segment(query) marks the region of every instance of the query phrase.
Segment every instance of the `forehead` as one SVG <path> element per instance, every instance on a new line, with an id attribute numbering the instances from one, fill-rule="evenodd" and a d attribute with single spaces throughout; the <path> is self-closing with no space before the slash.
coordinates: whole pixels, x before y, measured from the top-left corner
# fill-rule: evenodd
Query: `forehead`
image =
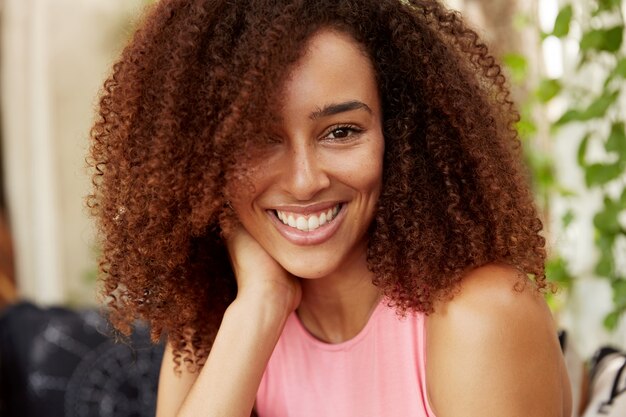
<path id="1" fill-rule="evenodd" d="M 372 109 L 379 106 L 378 89 L 373 65 L 362 46 L 354 39 L 346 33 L 328 29 L 319 31 L 311 37 L 306 46 L 306 52 L 295 65 L 285 83 L 283 93 L 278 96 L 281 98 L 283 110 L 290 108 L 297 111 L 311 112 L 330 104 L 357 100 L 365 103 Z"/>

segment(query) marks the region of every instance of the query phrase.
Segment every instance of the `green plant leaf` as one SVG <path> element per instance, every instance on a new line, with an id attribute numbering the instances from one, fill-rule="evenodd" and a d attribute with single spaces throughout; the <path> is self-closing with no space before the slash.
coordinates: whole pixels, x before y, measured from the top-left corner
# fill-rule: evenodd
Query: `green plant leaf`
<path id="1" fill-rule="evenodd" d="M 540 82 L 536 92 L 536 94 L 541 103 L 545 103 L 549 101 L 561 92 L 562 86 L 558 79 L 542 79 Z"/>
<path id="2" fill-rule="evenodd" d="M 612 234 L 616 234 L 620 232 L 620 225 L 618 220 L 618 216 L 620 211 L 620 207 L 616 203 L 609 199 L 605 198 L 603 210 L 597 213 L 594 217 L 593 222 L 595 227 L 602 232 Z"/>
<path id="3" fill-rule="evenodd" d="M 611 132 L 607 141 L 605 145 L 605 149 L 609 152 L 615 152 L 619 155 L 619 159 L 626 162 L 626 134 L 625 127 L 623 122 L 617 122 L 612 125 Z"/>
<path id="4" fill-rule="evenodd" d="M 562 217 L 561 219 L 563 228 L 567 228 L 572 222 L 575 218 L 575 215 L 571 209 L 569 209 Z"/>
<path id="5" fill-rule="evenodd" d="M 538 189 L 543 190 L 554 188 L 555 180 L 553 160 L 546 154 L 536 153 L 534 154 L 530 154 L 528 162 L 532 169 L 534 183 Z"/>
<path id="6" fill-rule="evenodd" d="M 619 95 L 619 90 L 617 91 L 604 91 L 602 95 L 592 102 L 589 106 L 583 113 L 583 120 L 589 120 L 594 118 L 603 117 L 610 106 L 615 102 Z"/>
<path id="7" fill-rule="evenodd" d="M 619 90 L 612 91 L 611 89 L 603 92 L 601 96 L 597 98 L 583 111 L 576 109 L 568 109 L 555 123 L 556 126 L 560 126 L 572 122 L 582 122 L 604 116 L 609 108 L 613 105 L 619 96 Z"/>
<path id="8" fill-rule="evenodd" d="M 626 280 L 620 279 L 615 279 L 611 284 L 613 291 L 613 298 L 615 305 L 621 308 L 626 307 Z"/>
<path id="9" fill-rule="evenodd" d="M 565 187 L 560 184 L 557 183 L 554 188 L 555 191 L 560 195 L 564 197 L 573 197 L 578 196 L 577 192 L 571 189 Z"/>
<path id="10" fill-rule="evenodd" d="M 568 109 L 555 123 L 555 125 L 560 126 L 569 123 L 577 121 L 582 121 L 586 120 L 584 116 L 584 113 L 576 109 Z"/>
<path id="11" fill-rule="evenodd" d="M 612 251 L 613 246 L 615 242 L 616 236 L 615 236 L 611 234 L 601 234 L 597 236 L 596 243 L 599 250 L 603 253 L 607 253 Z"/>
<path id="12" fill-rule="evenodd" d="M 609 277 L 612 275 L 613 271 L 614 260 L 611 254 L 601 254 L 599 259 L 595 267 L 594 271 L 596 275 L 604 277 Z"/>
<path id="13" fill-rule="evenodd" d="M 565 261 L 561 256 L 549 259 L 546 263 L 546 276 L 550 281 L 555 282 L 564 287 L 569 287 L 573 281 L 573 278 L 568 269 Z"/>
<path id="14" fill-rule="evenodd" d="M 583 168 L 586 167 L 586 154 L 589 140 L 592 134 L 588 133 L 587 133 L 580 142 L 577 154 L 577 162 L 579 166 Z"/>
<path id="15" fill-rule="evenodd" d="M 610 164 L 596 163 L 585 166 L 585 180 L 588 187 L 603 185 L 619 177 L 623 172 L 622 164 L 617 162 Z"/>
<path id="16" fill-rule="evenodd" d="M 514 81 L 516 82 L 520 82 L 526 78 L 527 74 L 528 66 L 528 62 L 525 56 L 515 53 L 510 53 L 503 56 L 503 61 L 504 65 L 508 68 Z"/>
<path id="17" fill-rule="evenodd" d="M 626 58 L 621 58 L 617 63 L 615 68 L 613 72 L 616 76 L 625 77 L 626 77 Z"/>
<path id="18" fill-rule="evenodd" d="M 612 52 L 616 52 L 620 49 L 623 39 L 624 25 L 619 25 L 605 29 L 594 29 L 584 33 L 580 43 L 580 47 L 582 51 L 594 50 Z"/>
<path id="19" fill-rule="evenodd" d="M 615 67 L 611 72 L 607 78 L 605 82 L 604 87 L 606 88 L 611 81 L 616 78 L 626 78 L 626 58 L 623 58 L 619 59 Z"/>
<path id="20" fill-rule="evenodd" d="M 573 12 L 572 5 L 568 4 L 560 10 L 556 18 L 552 35 L 560 38 L 568 35 L 572 18 Z"/>
<path id="21" fill-rule="evenodd" d="M 620 92 L 619 90 L 612 91 L 611 89 L 603 92 L 601 96 L 598 97 L 583 111 L 576 109 L 568 109 L 555 123 L 556 127 L 561 125 L 577 121 L 587 121 L 596 118 L 604 117 L 607 111 L 615 102 L 619 96 Z"/>
<path id="22" fill-rule="evenodd" d="M 619 322 L 620 316 L 621 315 L 618 311 L 614 311 L 610 313 L 604 318 L 603 324 L 605 328 L 611 331 L 615 330 Z"/>
<path id="23" fill-rule="evenodd" d="M 597 237 L 595 242 L 599 253 L 599 258 L 594 269 L 595 274 L 602 277 L 613 277 L 615 263 L 613 255 L 613 247 L 616 235 L 612 234 L 604 234 L 596 230 Z"/>
<path id="24" fill-rule="evenodd" d="M 529 138 L 534 136 L 537 132 L 537 128 L 535 123 L 530 120 L 526 118 L 522 118 L 517 122 L 516 127 L 518 132 L 522 138 Z"/>
<path id="25" fill-rule="evenodd" d="M 595 49 L 600 50 L 603 46 L 605 42 L 605 31 L 601 30 L 591 30 L 591 31 L 584 33 L 580 43 L 580 47 L 584 52 L 591 49 Z"/>
<path id="26" fill-rule="evenodd" d="M 614 9 L 619 6 L 620 6 L 620 0 L 597 0 L 598 6 L 596 13 L 604 11 L 609 11 Z"/>

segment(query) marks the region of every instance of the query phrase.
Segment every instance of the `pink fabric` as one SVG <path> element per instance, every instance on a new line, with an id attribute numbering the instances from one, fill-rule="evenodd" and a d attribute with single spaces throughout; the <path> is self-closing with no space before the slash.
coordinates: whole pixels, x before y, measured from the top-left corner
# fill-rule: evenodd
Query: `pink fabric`
<path id="1" fill-rule="evenodd" d="M 393 309 L 388 308 L 384 299 L 375 309 L 363 330 L 351 340 L 337 344 L 328 344 L 315 339 L 302 325 L 295 313 L 290 316 L 266 369 L 256 398 L 256 411 L 260 417 L 369 417 L 393 416 L 414 417 L 435 417 L 426 399 L 425 380 L 425 335 L 423 314 L 407 314 L 407 318 L 399 318 Z"/>

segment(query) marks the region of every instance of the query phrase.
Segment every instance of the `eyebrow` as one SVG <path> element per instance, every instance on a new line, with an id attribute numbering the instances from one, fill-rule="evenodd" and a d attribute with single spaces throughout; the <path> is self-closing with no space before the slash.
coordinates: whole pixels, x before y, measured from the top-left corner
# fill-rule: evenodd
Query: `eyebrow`
<path id="1" fill-rule="evenodd" d="M 322 108 L 315 111 L 310 114 L 310 119 L 315 120 L 324 117 L 330 116 L 344 112 L 362 109 L 366 111 L 371 114 L 372 112 L 371 108 L 366 104 L 360 101 L 353 100 L 349 101 L 340 103 L 335 103 L 327 105 Z"/>

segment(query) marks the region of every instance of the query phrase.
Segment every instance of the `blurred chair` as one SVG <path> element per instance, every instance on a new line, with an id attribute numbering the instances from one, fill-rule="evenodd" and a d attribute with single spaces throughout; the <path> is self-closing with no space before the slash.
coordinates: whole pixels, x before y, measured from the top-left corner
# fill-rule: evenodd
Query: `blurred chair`
<path id="1" fill-rule="evenodd" d="M 124 343 L 114 341 L 109 324 L 96 309 L 76 311 L 64 308 L 41 309 L 30 303 L 24 302 L 8 307 L 0 318 L 0 417 L 154 417 L 155 411 L 158 376 L 164 346 L 151 344 L 147 326 L 137 325 L 129 340 Z"/>
<path id="2" fill-rule="evenodd" d="M 608 346 L 604 346 L 597 350 L 591 361 L 589 392 L 589 400 L 585 411 L 582 417 L 621 417 L 626 416 L 626 352 L 614 347 Z"/>

